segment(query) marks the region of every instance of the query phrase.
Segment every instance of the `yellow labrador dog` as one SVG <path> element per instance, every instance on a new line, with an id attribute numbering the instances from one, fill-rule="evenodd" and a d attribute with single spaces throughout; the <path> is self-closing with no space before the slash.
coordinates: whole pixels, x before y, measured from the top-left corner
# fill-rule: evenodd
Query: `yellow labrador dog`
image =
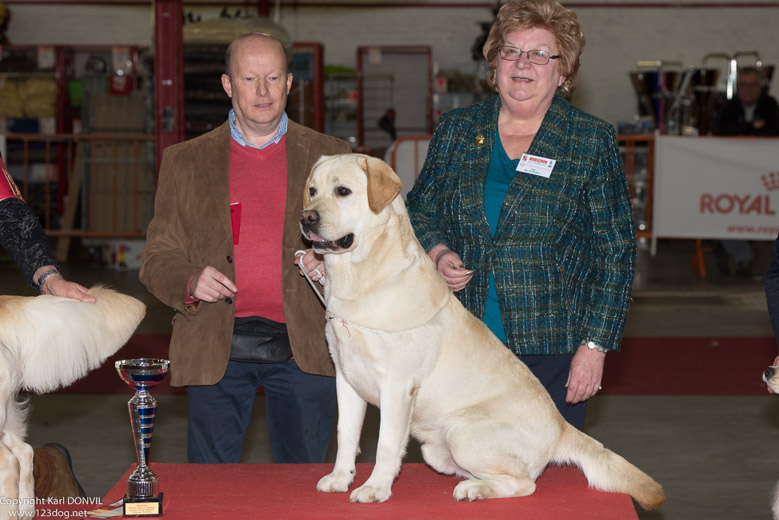
<path id="1" fill-rule="evenodd" d="M 482 322 L 465 309 L 449 289 L 413 233 L 400 191 L 401 181 L 386 163 L 365 155 L 349 154 L 320 158 L 308 178 L 301 221 L 302 233 L 326 259 L 325 299 L 327 310 L 326 336 L 335 366 L 338 401 L 338 452 L 333 472 L 318 481 L 319 492 L 346 492 L 354 479 L 359 439 L 367 403 L 379 406 L 381 420 L 375 468 L 366 482 L 350 494 L 352 502 L 383 502 L 389 498 L 410 434 L 420 441 L 425 461 L 437 472 L 465 477 L 454 489 L 455 500 L 526 496 L 535 492 L 535 481 L 549 463 L 579 465 L 593 488 L 629 494 L 645 509 L 658 508 L 666 498 L 660 485 L 633 465 L 565 422 L 544 388 L 525 365 L 498 340 Z"/>
<path id="2" fill-rule="evenodd" d="M 70 299 L 48 295 L 34 297 L 0 296 L 0 498 L 0 518 L 34 516 L 33 448 L 25 443 L 27 410 L 24 403 L 17 400 L 18 393 L 23 390 L 38 393 L 49 392 L 72 383 L 100 364 L 125 344 L 145 315 L 145 305 L 136 299 L 98 286 L 90 289 L 88 293 L 97 299 L 96 303 L 85 303 Z"/>

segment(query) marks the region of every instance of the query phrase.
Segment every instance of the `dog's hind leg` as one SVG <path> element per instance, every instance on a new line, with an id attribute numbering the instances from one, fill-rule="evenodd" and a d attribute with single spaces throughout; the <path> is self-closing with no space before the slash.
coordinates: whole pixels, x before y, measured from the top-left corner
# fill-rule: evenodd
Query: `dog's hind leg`
<path id="1" fill-rule="evenodd" d="M 534 480 L 542 468 L 531 467 L 511 447 L 516 445 L 517 439 L 510 432 L 511 428 L 504 424 L 485 423 L 475 428 L 463 427 L 450 431 L 448 437 L 454 461 L 459 466 L 465 470 L 468 480 L 459 483 L 454 489 L 453 496 L 456 500 L 472 500 L 528 496 L 534 494 L 536 487 Z"/>
<path id="2" fill-rule="evenodd" d="M 26 443 L 17 435 L 6 432 L 2 440 L 4 445 L 8 447 L 18 462 L 19 473 L 18 490 L 18 496 L 20 500 L 20 511 L 35 511 L 35 500 L 33 469 L 33 460 L 34 452 L 32 447 Z"/>
<path id="3" fill-rule="evenodd" d="M 459 483 L 454 489 L 453 496 L 456 500 L 474 500 L 496 498 L 518 497 L 531 495 L 535 492 L 536 486 L 534 480 L 529 477 L 523 463 L 517 459 L 515 455 L 506 452 L 502 453 L 479 453 L 480 450 L 474 450 L 473 456 L 458 457 L 457 462 L 465 468 L 473 477 Z"/>
<path id="4" fill-rule="evenodd" d="M 360 487 L 354 490 L 350 496 L 350 502 L 385 502 L 391 495 L 391 487 L 400 470 L 401 461 L 405 451 L 409 436 L 410 424 L 418 390 L 398 382 L 386 384 L 385 388 L 393 388 L 392 392 L 383 390 L 380 397 L 380 427 L 375 467 L 369 479 Z"/>
<path id="5" fill-rule="evenodd" d="M 470 477 L 471 475 L 455 463 L 451 452 L 448 447 L 444 443 L 436 442 L 426 442 L 421 445 L 421 453 L 426 463 L 437 472 L 448 475 L 457 474 L 457 475 Z"/>
<path id="6" fill-rule="evenodd" d="M 24 505 L 24 507 L 20 507 L 19 500 L 19 461 L 10 449 L 0 442 L 0 497 L 4 498 L 0 502 L 0 518 L 9 518 L 20 510 L 29 510 L 30 505 Z M 31 505 L 34 510 L 34 504 Z"/>
<path id="7" fill-rule="evenodd" d="M 484 499 L 528 496 L 534 493 L 536 486 L 532 480 L 526 477 L 522 478 L 518 478 L 506 475 L 490 475 L 482 474 L 473 479 L 469 479 L 461 482 L 454 488 L 453 497 L 457 500 L 468 500 L 470 501 Z"/>
<path id="8" fill-rule="evenodd" d="M 355 476 L 355 460 L 360 451 L 359 442 L 363 423 L 367 407 L 367 403 L 355 391 L 344 378 L 340 371 L 336 371 L 336 384 L 338 411 L 337 440 L 337 451 L 336 460 L 333 472 L 321 478 L 317 485 L 317 490 L 323 492 L 346 492 L 353 481 Z"/>
<path id="9" fill-rule="evenodd" d="M 20 371 L 17 361 L 11 350 L 3 347 L 0 342 L 0 394 L 0 452 L 0 496 L 12 500 L 10 505 L 7 500 L 0 500 L 0 517 L 5 518 L 10 515 L 9 511 L 25 511 L 30 519 L 35 515 L 28 512 L 35 512 L 32 449 L 23 440 L 26 433 L 26 419 L 27 409 L 25 403 L 15 400 L 20 384 L 18 378 Z"/>

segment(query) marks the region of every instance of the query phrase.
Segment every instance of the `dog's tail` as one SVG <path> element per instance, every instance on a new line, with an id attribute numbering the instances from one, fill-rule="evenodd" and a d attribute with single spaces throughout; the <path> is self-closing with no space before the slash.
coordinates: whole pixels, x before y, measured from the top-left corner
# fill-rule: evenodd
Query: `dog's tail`
<path id="1" fill-rule="evenodd" d="M 100 365 L 126 343 L 145 315 L 145 305 L 137 299 L 100 286 L 90 288 L 89 293 L 97 299 L 96 303 L 84 303 L 71 299 L 46 295 L 19 299 L 10 307 L 7 319 L 1 319 L 0 342 L 8 349 L 17 360 L 20 379 L 17 386 L 33 392 L 44 393 L 72 383 Z"/>
<path id="2" fill-rule="evenodd" d="M 655 480 L 619 455 L 607 449 L 599 442 L 585 434 L 566 422 L 553 461 L 561 464 L 572 463 L 581 468 L 591 487 L 604 491 L 626 493 L 633 497 L 639 505 L 645 509 L 650 510 L 660 507 L 666 498 L 662 488 Z"/>

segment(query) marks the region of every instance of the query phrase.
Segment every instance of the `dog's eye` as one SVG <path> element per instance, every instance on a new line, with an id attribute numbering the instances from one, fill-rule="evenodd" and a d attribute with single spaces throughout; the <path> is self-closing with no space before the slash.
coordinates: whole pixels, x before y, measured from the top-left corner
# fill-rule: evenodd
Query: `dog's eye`
<path id="1" fill-rule="evenodd" d="M 309 187 L 308 191 L 309 197 L 314 197 L 316 194 L 316 188 L 312 187 Z"/>
<path id="2" fill-rule="evenodd" d="M 340 186 L 336 188 L 336 191 L 337 195 L 342 196 L 347 196 L 351 194 L 351 190 L 345 187 L 341 186 Z"/>

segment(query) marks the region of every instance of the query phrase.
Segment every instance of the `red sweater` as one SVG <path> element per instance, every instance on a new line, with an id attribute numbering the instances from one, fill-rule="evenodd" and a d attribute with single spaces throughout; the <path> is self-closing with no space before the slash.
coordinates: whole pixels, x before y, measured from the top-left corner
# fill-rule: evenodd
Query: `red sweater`
<path id="1" fill-rule="evenodd" d="M 235 140 L 231 140 L 230 160 L 230 202 L 239 204 L 240 210 L 233 214 L 233 235 L 236 236 L 236 224 L 239 217 L 238 242 L 234 244 L 237 294 L 235 300 L 237 317 L 259 316 L 285 323 L 282 300 L 281 268 L 282 264 L 282 239 L 287 187 L 287 169 L 285 137 L 276 144 L 271 144 L 262 150 L 238 144 Z"/>

